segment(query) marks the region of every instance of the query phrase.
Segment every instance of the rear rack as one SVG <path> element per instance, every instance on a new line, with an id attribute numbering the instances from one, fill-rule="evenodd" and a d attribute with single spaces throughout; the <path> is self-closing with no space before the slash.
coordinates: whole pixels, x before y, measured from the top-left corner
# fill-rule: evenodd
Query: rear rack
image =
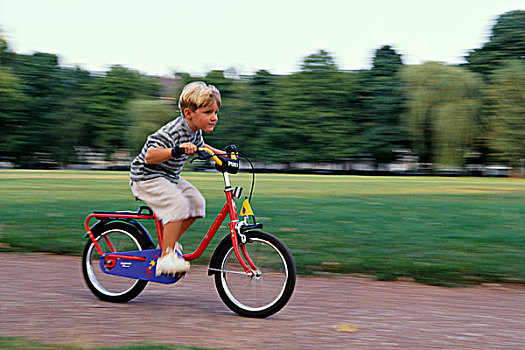
<path id="1" fill-rule="evenodd" d="M 116 220 L 129 221 L 135 219 L 151 220 L 155 220 L 155 224 L 158 232 L 162 230 L 162 227 L 160 223 L 156 218 L 151 208 L 147 206 L 140 206 L 136 212 L 130 211 L 95 211 L 86 217 L 84 223 L 87 234 L 83 237 L 87 238 L 89 237 L 94 243 L 98 253 L 102 256 L 104 254 L 98 245 L 92 232 L 89 223 L 92 218 L 96 218 L 100 222 L 107 220 Z M 159 240 L 159 244 L 162 244 L 162 237 L 158 236 Z M 151 241 L 152 238 L 146 233 Z"/>
<path id="2" fill-rule="evenodd" d="M 140 206 L 137 212 L 129 211 L 94 211 L 91 215 L 91 217 L 99 218 L 108 217 L 123 218 L 132 217 L 137 218 L 138 216 L 153 217 L 154 214 L 152 210 L 149 206 Z"/>

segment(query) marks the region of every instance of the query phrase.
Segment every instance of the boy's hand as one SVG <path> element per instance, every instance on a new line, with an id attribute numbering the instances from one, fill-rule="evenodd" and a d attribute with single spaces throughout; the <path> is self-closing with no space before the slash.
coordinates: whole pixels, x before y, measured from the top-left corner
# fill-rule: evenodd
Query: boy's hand
<path id="1" fill-rule="evenodd" d="M 190 142 L 187 142 L 180 145 L 179 146 L 179 147 L 184 149 L 185 153 L 186 154 L 190 156 L 194 155 L 197 151 L 197 146 Z"/>

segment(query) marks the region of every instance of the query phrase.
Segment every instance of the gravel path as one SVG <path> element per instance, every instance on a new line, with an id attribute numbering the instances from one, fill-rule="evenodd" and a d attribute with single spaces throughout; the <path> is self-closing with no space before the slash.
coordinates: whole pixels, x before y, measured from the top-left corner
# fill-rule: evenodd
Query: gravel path
<path id="1" fill-rule="evenodd" d="M 184 279 L 173 285 L 150 284 L 138 298 L 126 304 L 104 303 L 93 296 L 83 282 L 79 258 L 39 254 L 0 253 L 0 335 L 24 337 L 47 343 L 65 343 L 86 346 L 109 346 L 143 342 L 166 343 L 230 349 L 525 349 L 525 286 L 489 284 L 477 287 L 452 289 L 421 285 L 409 282 L 384 282 L 352 277 L 323 278 L 300 277 L 291 301 L 281 312 L 267 319 L 248 319 L 237 316 L 224 306 L 216 293 L 213 280 L 203 267 L 194 267 Z"/>

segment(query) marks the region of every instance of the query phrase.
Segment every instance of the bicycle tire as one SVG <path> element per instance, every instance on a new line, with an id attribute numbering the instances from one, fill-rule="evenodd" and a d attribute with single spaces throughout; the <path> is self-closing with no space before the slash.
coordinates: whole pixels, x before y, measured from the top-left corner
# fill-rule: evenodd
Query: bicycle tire
<path id="1" fill-rule="evenodd" d="M 82 263 L 82 268 L 84 279 L 89 289 L 100 299 L 104 301 L 118 303 L 124 303 L 130 301 L 141 293 L 147 285 L 148 281 L 128 278 L 107 274 L 100 269 L 100 257 L 93 243 L 90 239 L 86 244 L 83 254 Z M 110 252 L 104 237 L 108 237 L 117 251 L 134 251 L 154 248 L 151 243 L 142 235 L 136 227 L 131 224 L 119 221 L 113 221 L 101 226 L 93 233 L 97 241 L 105 253 Z"/>
<path id="2" fill-rule="evenodd" d="M 245 244 L 249 256 L 258 268 L 260 276 L 254 277 L 246 275 L 242 267 L 234 254 L 231 240 L 224 240 L 222 244 L 217 247 L 218 271 L 215 271 L 215 285 L 220 297 L 227 307 L 236 313 L 244 317 L 263 318 L 270 316 L 281 310 L 287 303 L 291 297 L 295 288 L 296 276 L 295 262 L 289 250 L 277 237 L 262 231 L 251 231 L 246 233 L 247 240 Z"/>

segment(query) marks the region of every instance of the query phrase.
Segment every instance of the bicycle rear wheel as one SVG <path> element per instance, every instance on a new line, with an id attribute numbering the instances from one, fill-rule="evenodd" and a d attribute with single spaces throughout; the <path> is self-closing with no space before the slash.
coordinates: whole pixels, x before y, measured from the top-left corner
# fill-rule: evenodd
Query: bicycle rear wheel
<path id="1" fill-rule="evenodd" d="M 83 253 L 82 268 L 85 281 L 91 291 L 101 300 L 111 302 L 126 302 L 134 298 L 140 294 L 147 284 L 147 281 L 140 280 L 108 274 L 103 271 L 100 266 L 100 256 L 96 250 L 93 243 L 90 239 L 86 245 Z M 100 228 L 97 232 L 93 232 L 99 245 L 104 253 L 108 253 L 112 252 L 110 245 L 113 247 L 113 252 L 135 251 L 154 248 L 139 232 L 134 226 L 123 222 L 110 222 Z"/>
<path id="2" fill-rule="evenodd" d="M 244 244 L 250 258 L 258 268 L 257 276 L 247 276 L 235 255 L 231 241 L 227 239 L 226 244 L 218 247 L 217 257 L 219 262 L 218 269 L 215 274 L 215 282 L 216 288 L 223 302 L 232 310 L 241 316 L 261 318 L 270 316 L 283 308 L 289 300 L 295 287 L 296 275 L 295 265 L 292 255 L 283 243 L 276 237 L 268 233 L 260 231 L 246 232 L 247 242 Z"/>

